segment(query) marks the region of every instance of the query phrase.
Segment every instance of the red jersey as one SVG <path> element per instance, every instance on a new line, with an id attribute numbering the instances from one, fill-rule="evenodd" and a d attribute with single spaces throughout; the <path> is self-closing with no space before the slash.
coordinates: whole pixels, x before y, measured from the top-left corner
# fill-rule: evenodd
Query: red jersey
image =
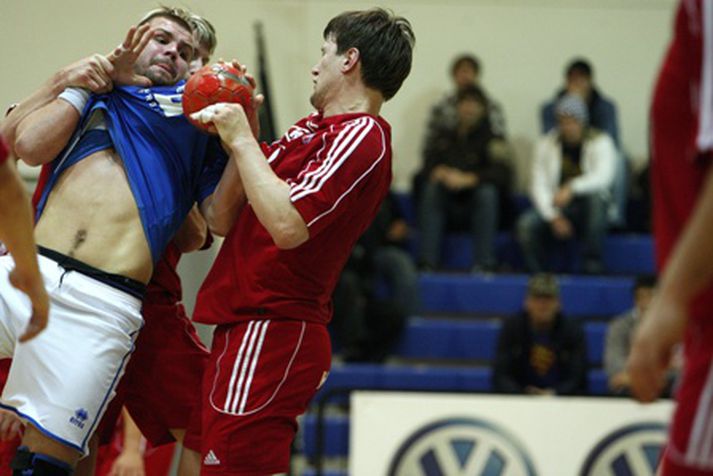
<path id="1" fill-rule="evenodd" d="M 652 183 L 654 206 L 654 230 L 656 242 L 657 264 L 660 270 L 664 267 L 695 206 L 709 166 L 710 152 L 713 148 L 713 7 L 710 2 L 699 0 L 682 0 L 679 4 L 675 22 L 674 35 L 661 69 L 655 90 L 651 113 L 652 151 Z M 713 305 L 713 288 L 709 288 L 695 302 L 691 310 L 693 318 L 709 318 Z"/>
<path id="2" fill-rule="evenodd" d="M 0 135 L 0 164 L 4 163 L 9 155 L 9 149 L 3 138 Z"/>
<path id="3" fill-rule="evenodd" d="M 281 318 L 301 320 L 325 324 L 332 318 L 331 297 L 334 287 L 356 241 L 372 221 L 389 189 L 391 180 L 391 150 L 390 127 L 384 119 L 366 114 L 345 114 L 325 118 L 315 113 L 292 126 L 282 138 L 263 150 L 274 172 L 290 185 L 290 199 L 308 226 L 309 239 L 297 248 L 289 250 L 279 249 L 248 203 L 237 218 L 198 294 L 194 316 L 195 321 L 213 324 L 223 324 L 246 320 Z"/>

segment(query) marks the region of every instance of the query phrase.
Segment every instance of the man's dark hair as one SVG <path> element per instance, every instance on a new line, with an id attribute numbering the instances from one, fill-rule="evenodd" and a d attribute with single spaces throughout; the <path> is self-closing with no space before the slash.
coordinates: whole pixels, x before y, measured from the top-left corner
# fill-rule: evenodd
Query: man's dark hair
<path id="1" fill-rule="evenodd" d="M 409 21 L 381 8 L 374 8 L 369 10 L 344 12 L 330 20 L 323 33 L 325 39 L 332 37 L 337 46 L 337 54 L 341 54 L 352 48 L 356 48 L 360 54 L 362 80 L 366 86 L 380 91 L 386 101 L 394 96 L 411 70 L 412 52 L 415 42 L 415 37 Z"/>
<path id="2" fill-rule="evenodd" d="M 593 69 L 590 63 L 587 59 L 583 58 L 576 58 L 570 62 L 565 71 L 565 76 L 568 77 L 573 74 L 577 73 L 585 76 L 589 78 L 593 78 Z"/>
<path id="3" fill-rule="evenodd" d="M 481 68 L 479 59 L 475 56 L 471 54 L 461 54 L 455 58 L 452 64 L 451 69 L 451 76 L 455 75 L 456 71 L 462 67 L 466 65 L 470 67 L 474 70 L 476 74 L 480 73 Z"/>
<path id="4" fill-rule="evenodd" d="M 460 90 L 459 90 L 456 96 L 456 103 L 459 103 L 465 100 L 470 99 L 481 103 L 484 107 L 488 107 L 488 100 L 485 94 L 482 89 L 474 85 L 470 85 Z"/>
<path id="5" fill-rule="evenodd" d="M 644 275 L 640 275 L 636 277 L 633 287 L 632 291 L 634 294 L 638 290 L 643 288 L 648 289 L 652 289 L 656 287 L 657 283 L 657 276 L 652 274 L 648 274 Z"/>

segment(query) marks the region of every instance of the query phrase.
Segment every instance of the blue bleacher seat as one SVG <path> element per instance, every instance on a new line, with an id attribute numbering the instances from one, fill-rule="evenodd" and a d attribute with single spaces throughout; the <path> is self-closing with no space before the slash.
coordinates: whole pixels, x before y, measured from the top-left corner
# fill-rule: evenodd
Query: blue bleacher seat
<path id="1" fill-rule="evenodd" d="M 502 324 L 501 320 L 473 320 L 427 319 L 412 316 L 408 322 L 397 345 L 391 354 L 402 358 L 421 359 L 466 359 L 490 362 L 495 356 L 497 341 Z M 607 322 L 589 322 L 584 325 L 585 337 L 587 342 L 588 360 L 593 367 L 601 366 L 602 362 L 607 326 Z M 365 380 L 363 375 L 356 375 L 358 380 Z M 373 380 L 368 382 L 373 385 Z"/>
<path id="2" fill-rule="evenodd" d="M 608 323 L 602 322 L 589 322 L 584 325 L 584 328 L 590 365 L 595 366 L 602 366 L 604 351 Z"/>
<path id="3" fill-rule="evenodd" d="M 499 321 L 468 320 L 427 319 L 411 317 L 393 354 L 408 358 L 434 358 L 457 359 L 491 360 L 494 354 L 497 338 L 501 325 Z"/>
<path id="4" fill-rule="evenodd" d="M 349 441 L 349 417 L 346 415 L 327 415 L 324 421 L 325 425 L 324 452 L 325 456 L 343 456 L 348 453 Z M 304 454 L 309 457 L 314 457 L 316 450 L 316 422 L 317 418 L 315 414 L 307 414 L 302 421 L 302 431 L 304 436 L 301 449 Z"/>
<path id="5" fill-rule="evenodd" d="M 421 306 L 422 312 L 443 314 L 470 313 L 504 315 L 514 314 L 520 310 L 525 296 L 528 276 L 520 275 L 455 275 L 423 273 L 420 278 Z M 632 279 L 619 277 L 600 277 L 560 276 L 560 282 L 563 311 L 569 317 L 609 316 L 621 313 L 633 306 L 631 293 Z"/>
<path id="6" fill-rule="evenodd" d="M 591 395 L 604 395 L 608 394 L 608 380 L 605 372 L 601 369 L 594 369 L 589 371 L 588 376 L 588 390 Z"/>
<path id="7" fill-rule="evenodd" d="M 652 273 L 655 269 L 654 262 L 653 241 L 650 235 L 629 234 L 631 235 L 610 235 L 605 238 L 603 256 L 607 272 L 614 274 L 626 274 L 630 275 Z M 473 264 L 473 240 L 467 233 L 451 233 L 444 238 L 442 263 L 443 269 L 458 270 L 468 270 Z M 522 259 L 518 245 L 510 233 L 499 233 L 496 242 L 497 254 L 500 260 L 515 269 L 522 269 Z M 576 242 L 569 242 L 560 247 L 560 252 L 555 254 L 553 263 L 557 272 L 576 272 L 579 265 L 579 255 Z M 409 193 L 396 193 L 396 200 L 407 222 L 416 230 L 416 211 Z M 517 195 L 513 198 L 517 214 L 529 208 L 530 202 L 526 195 Z M 417 256 L 418 242 L 418 234 L 414 233 L 409 248 L 415 257 Z"/>

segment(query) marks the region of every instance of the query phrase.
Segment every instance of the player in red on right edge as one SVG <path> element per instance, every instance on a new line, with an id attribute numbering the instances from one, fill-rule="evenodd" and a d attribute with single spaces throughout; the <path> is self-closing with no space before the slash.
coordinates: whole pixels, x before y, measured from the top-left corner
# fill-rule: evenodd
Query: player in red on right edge
<path id="1" fill-rule="evenodd" d="M 713 245 L 713 170 L 711 163 L 713 148 L 713 2 L 706 0 L 681 0 L 678 7 L 674 35 L 656 85 L 651 114 L 652 176 L 657 264 L 662 272 L 659 289 L 635 337 L 629 362 L 633 394 L 641 401 L 652 401 L 658 397 L 664 384 L 673 348 L 682 339 L 684 343 L 685 367 L 676 396 L 677 404 L 659 473 L 665 476 L 690 476 L 713 475 Z"/>

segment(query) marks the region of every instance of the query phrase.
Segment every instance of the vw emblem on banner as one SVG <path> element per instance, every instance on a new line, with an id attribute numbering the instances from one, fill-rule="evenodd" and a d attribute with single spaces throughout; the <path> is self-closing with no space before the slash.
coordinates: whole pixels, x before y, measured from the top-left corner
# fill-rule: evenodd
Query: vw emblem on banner
<path id="1" fill-rule="evenodd" d="M 652 422 L 633 424 L 619 429 L 604 437 L 592 450 L 587 457 L 580 473 L 581 476 L 652 476 L 656 473 L 656 469 L 660 453 L 665 443 L 667 435 L 667 428 L 665 424 Z"/>
<path id="2" fill-rule="evenodd" d="M 419 429 L 405 440 L 392 459 L 388 473 L 389 476 L 537 476 L 531 459 L 520 442 L 513 436 L 493 423 L 478 419 L 453 418 L 437 421 Z"/>

